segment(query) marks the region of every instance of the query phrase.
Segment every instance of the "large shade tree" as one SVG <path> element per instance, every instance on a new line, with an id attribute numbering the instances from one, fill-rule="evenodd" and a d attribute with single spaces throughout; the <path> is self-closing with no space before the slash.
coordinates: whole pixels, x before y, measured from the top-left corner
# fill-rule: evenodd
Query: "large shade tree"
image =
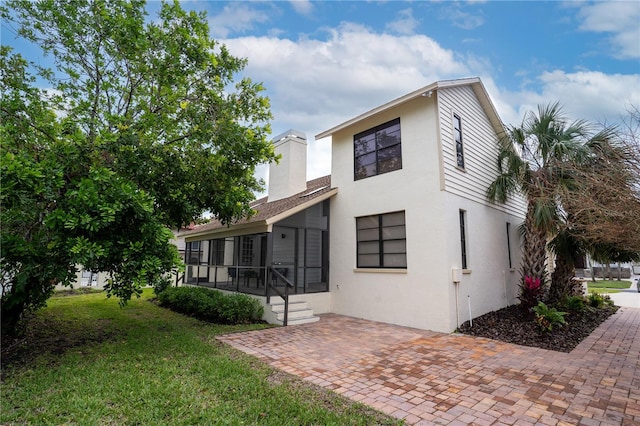
<path id="1" fill-rule="evenodd" d="M 579 177 L 574 172 L 593 159 L 595 149 L 600 146 L 607 146 L 614 135 L 608 128 L 597 133 L 590 124 L 582 120 L 570 122 L 563 113 L 559 105 L 555 103 L 539 107 L 537 113 L 531 112 L 526 115 L 521 125 L 508 128 L 504 137 L 499 140 L 498 175 L 488 188 L 487 194 L 490 199 L 504 202 L 515 193 L 523 194 L 527 202 L 526 215 L 522 230 L 523 237 L 522 288 L 526 290 L 525 277 L 540 279 L 544 286 L 549 280 L 547 272 L 547 244 L 552 237 L 561 236 L 551 248 L 558 248 L 557 265 L 558 275 L 553 277 L 552 286 L 566 282 L 567 270 L 572 272 L 570 252 L 579 246 L 579 241 L 564 233 L 568 212 L 562 202 L 562 196 L 578 189 Z M 564 293 L 551 288 L 551 294 Z"/>
<path id="2" fill-rule="evenodd" d="M 254 177 L 255 165 L 275 160 L 273 148 L 268 141 L 269 100 L 262 95 L 262 86 L 241 75 L 247 61 L 232 56 L 224 46 L 210 39 L 206 15 L 184 11 L 178 3 L 162 3 L 157 17 L 148 18 L 143 1 L 98 0 L 44 1 L 11 1 L 0 7 L 3 19 L 22 37 L 41 47 L 43 54 L 54 59 L 55 69 L 46 69 L 3 46 L 0 50 L 0 119 L 2 190 L 0 194 L 2 231 L 1 237 L 2 331 L 10 330 L 25 310 L 42 306 L 57 283 L 72 284 L 79 264 L 91 271 L 106 271 L 112 276 L 106 291 L 124 301 L 141 291 L 141 286 L 155 282 L 179 263 L 169 229 L 192 222 L 206 210 L 227 223 L 252 213 L 248 203 L 264 183 Z"/>

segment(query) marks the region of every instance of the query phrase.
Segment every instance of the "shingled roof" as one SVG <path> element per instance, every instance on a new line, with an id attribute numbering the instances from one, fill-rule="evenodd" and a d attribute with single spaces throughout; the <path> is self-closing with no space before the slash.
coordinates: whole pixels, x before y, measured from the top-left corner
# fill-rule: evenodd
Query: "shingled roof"
<path id="1" fill-rule="evenodd" d="M 337 188 L 331 188 L 331 175 L 321 177 L 308 181 L 306 185 L 306 190 L 289 197 L 275 201 L 269 202 L 267 197 L 260 198 L 251 203 L 251 208 L 257 212 L 248 219 L 243 219 L 232 224 L 226 225 L 215 219 L 207 223 L 195 226 L 189 229 L 184 229 L 177 234 L 182 237 L 187 237 L 233 230 L 234 227 L 245 227 L 252 224 L 268 226 L 277 221 L 281 220 L 330 197 L 337 193 Z"/>

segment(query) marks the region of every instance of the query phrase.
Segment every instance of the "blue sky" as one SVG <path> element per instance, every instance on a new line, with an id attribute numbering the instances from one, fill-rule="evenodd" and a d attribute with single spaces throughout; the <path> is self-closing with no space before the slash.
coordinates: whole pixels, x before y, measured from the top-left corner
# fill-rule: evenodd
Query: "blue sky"
<path id="1" fill-rule="evenodd" d="M 308 178 L 330 173 L 330 142 L 314 140 L 314 135 L 379 105 L 438 80 L 477 76 L 482 79 L 503 121 L 507 124 L 518 124 L 526 111 L 534 109 L 540 104 L 559 101 L 571 117 L 615 123 L 630 105 L 640 106 L 640 1 L 593 2 L 407 1 L 323 1 L 259 1 L 255 2 L 183 1 L 183 8 L 207 11 L 212 36 L 227 45 L 232 54 L 249 59 L 244 75 L 264 83 L 274 116 L 272 127 L 274 135 L 291 128 L 305 132 L 309 140 Z M 160 3 L 150 2 L 148 8 L 152 18 Z M 3 26 L 3 44 L 9 39 Z M 266 178 L 266 167 L 258 172 Z"/>

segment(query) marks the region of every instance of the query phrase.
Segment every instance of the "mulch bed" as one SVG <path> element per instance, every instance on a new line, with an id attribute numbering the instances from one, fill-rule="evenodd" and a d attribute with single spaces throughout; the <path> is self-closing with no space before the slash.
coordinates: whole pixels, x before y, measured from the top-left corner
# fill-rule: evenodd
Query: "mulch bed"
<path id="1" fill-rule="evenodd" d="M 473 328 L 468 321 L 460 326 L 459 331 L 465 334 L 483 337 L 510 343 L 564 352 L 570 352 L 596 328 L 610 316 L 617 311 L 618 307 L 607 307 L 600 309 L 586 310 L 582 312 L 571 312 L 565 316 L 566 325 L 554 328 L 551 332 L 541 332 L 535 322 L 533 313 L 524 311 L 518 304 L 507 307 L 473 319 Z"/>

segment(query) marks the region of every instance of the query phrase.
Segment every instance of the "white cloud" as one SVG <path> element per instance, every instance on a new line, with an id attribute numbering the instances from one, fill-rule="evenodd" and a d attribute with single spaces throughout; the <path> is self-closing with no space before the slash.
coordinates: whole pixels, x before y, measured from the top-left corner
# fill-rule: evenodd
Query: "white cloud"
<path id="1" fill-rule="evenodd" d="M 443 8 L 440 13 L 440 18 L 448 20 L 455 26 L 467 30 L 471 30 L 481 26 L 484 24 L 484 18 L 480 15 L 476 15 L 462 10 L 457 2 L 448 7 Z"/>
<path id="2" fill-rule="evenodd" d="M 290 0 L 290 2 L 295 11 L 300 14 L 308 16 L 309 15 L 313 12 L 313 5 L 310 0 Z"/>
<path id="3" fill-rule="evenodd" d="M 502 110 L 498 109 L 504 121 L 509 124 L 519 124 L 527 111 L 536 111 L 538 105 L 559 102 L 563 107 L 564 112 L 572 119 L 583 119 L 596 123 L 615 123 L 624 115 L 631 105 L 640 105 L 640 75 L 606 74 L 594 71 L 585 71 L 569 73 L 559 70 L 552 70 L 539 75 L 535 81 L 536 88 L 525 88 L 516 92 L 503 91 L 498 97 L 506 102 L 502 105 Z"/>
<path id="4" fill-rule="evenodd" d="M 640 3 L 635 1 L 614 1 L 610 2 L 598 2 L 591 4 L 582 5 L 578 15 L 582 22 L 579 27 L 580 30 L 586 31 L 610 33 L 609 41 L 613 49 L 612 56 L 625 59 L 634 58 L 640 58 Z"/>
<path id="5" fill-rule="evenodd" d="M 274 135 L 293 127 L 305 132 L 309 141 L 308 164 L 308 176 L 311 178 L 330 173 L 330 143 L 326 141 L 314 141 L 314 135 L 379 105 L 439 79 L 470 76 L 470 70 L 454 56 L 454 52 L 444 49 L 435 41 L 425 35 L 399 36 L 376 33 L 364 26 L 350 23 L 343 23 L 339 27 L 326 29 L 326 40 L 303 38 L 295 41 L 273 37 L 244 37 L 222 40 L 233 55 L 248 58 L 248 65 L 245 73 L 255 81 L 263 82 L 271 100 L 274 117 L 272 128 Z"/>
<path id="6" fill-rule="evenodd" d="M 406 35 L 413 34 L 420 22 L 418 19 L 414 18 L 413 13 L 411 8 L 400 10 L 397 14 L 397 18 L 393 21 L 386 24 L 386 29 L 393 32 Z"/>
<path id="7" fill-rule="evenodd" d="M 391 100 L 438 80 L 474 76 L 480 76 L 502 120 L 507 124 L 519 125 L 525 112 L 536 109 L 538 105 L 558 101 L 572 117 L 602 122 L 617 120 L 631 104 L 640 106 L 640 75 L 609 75 L 599 72 L 586 70 L 570 73 L 554 69 L 535 75 L 526 74 L 520 89 L 506 90 L 495 77 L 495 66 L 487 58 L 473 54 L 463 54 L 445 49 L 432 39 L 424 35 L 397 35 L 377 33 L 365 26 L 351 23 L 343 23 L 338 27 L 324 29 L 326 37 L 315 39 L 307 37 L 294 40 L 267 36 L 231 38 L 223 41 L 234 55 L 249 58 L 245 74 L 256 81 L 262 81 L 272 102 L 273 121 L 272 128 L 274 135 L 291 128 L 305 132 L 309 141 L 308 160 L 308 177 L 312 178 L 330 173 L 330 141 L 314 141 L 314 135 Z M 266 167 L 259 175 L 266 178 Z"/>
<path id="8" fill-rule="evenodd" d="M 211 34 L 214 38 L 221 37 L 227 37 L 232 33 L 242 33 L 253 29 L 255 23 L 263 23 L 269 20 L 268 16 L 264 11 L 260 11 L 249 7 L 243 3 L 230 3 L 225 6 L 220 14 L 213 16 L 209 18 L 209 26 Z"/>

